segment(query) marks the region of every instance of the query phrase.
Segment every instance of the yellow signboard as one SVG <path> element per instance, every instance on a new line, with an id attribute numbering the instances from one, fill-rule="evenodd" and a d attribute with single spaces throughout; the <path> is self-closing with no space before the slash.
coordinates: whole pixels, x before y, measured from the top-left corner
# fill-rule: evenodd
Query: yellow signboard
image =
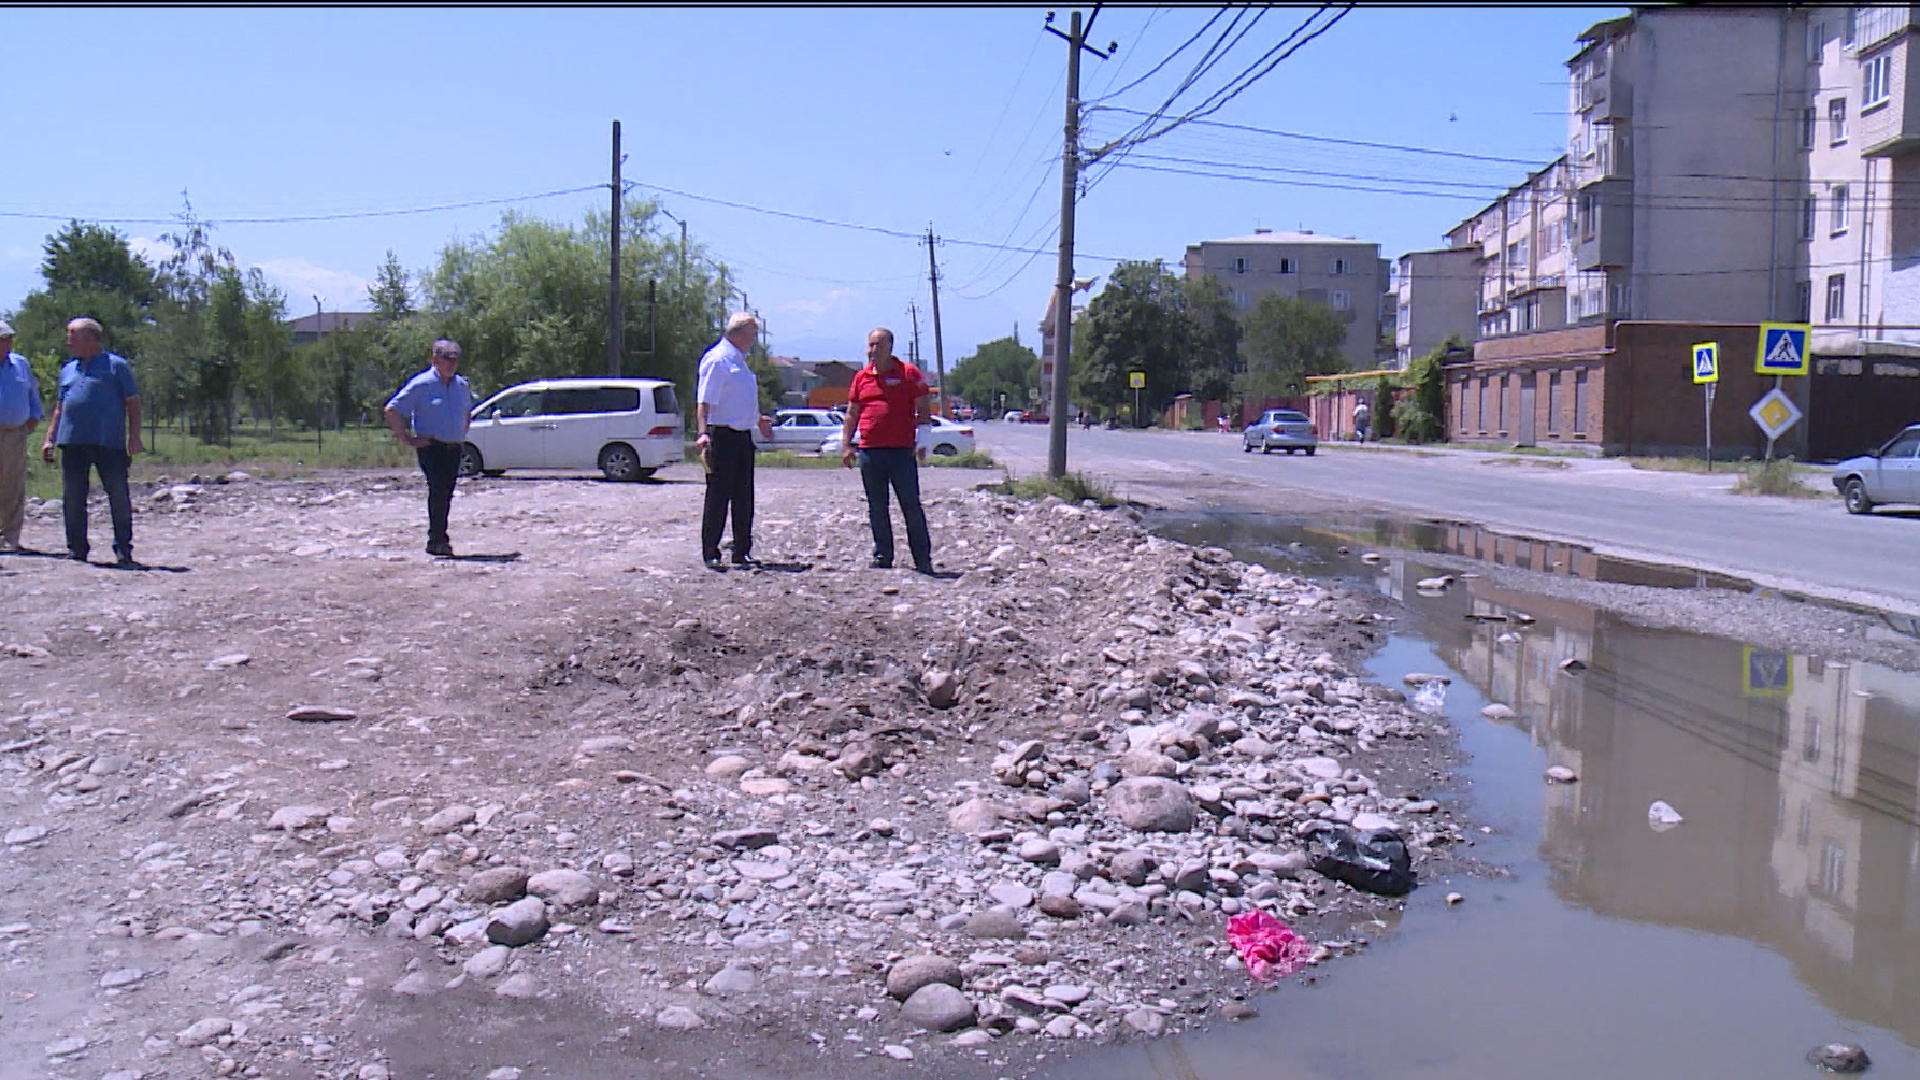
<path id="1" fill-rule="evenodd" d="M 1785 653 L 1759 650 L 1748 644 L 1742 648 L 1742 694 L 1753 697 L 1785 697 L 1791 695 L 1794 687 L 1792 657 Z"/>
<path id="2" fill-rule="evenodd" d="M 1759 342 L 1755 363 L 1755 372 L 1764 375 L 1807 375 L 1810 369 L 1809 348 L 1810 325 L 1764 322 L 1760 326 Z"/>
<path id="3" fill-rule="evenodd" d="M 1133 371 L 1129 373 L 1129 386 L 1133 389 L 1142 389 L 1145 385 L 1145 373 L 1141 371 Z"/>
<path id="4" fill-rule="evenodd" d="M 1698 384 L 1714 383 L 1718 381 L 1718 367 L 1717 360 L 1718 342 L 1707 342 L 1692 344 L 1693 366 L 1693 383 Z"/>

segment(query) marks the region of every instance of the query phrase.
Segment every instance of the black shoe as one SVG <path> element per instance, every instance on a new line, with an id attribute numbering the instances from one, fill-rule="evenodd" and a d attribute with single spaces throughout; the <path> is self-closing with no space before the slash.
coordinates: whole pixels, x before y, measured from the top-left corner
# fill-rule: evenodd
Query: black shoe
<path id="1" fill-rule="evenodd" d="M 869 567 L 875 569 L 890 569 L 893 565 L 893 559 L 875 555 L 871 558 L 869 563 Z"/>
<path id="2" fill-rule="evenodd" d="M 758 568 L 762 565 L 760 561 L 748 555 L 734 555 L 731 560 L 734 567 L 746 569 Z"/>
<path id="3" fill-rule="evenodd" d="M 88 561 L 88 552 L 77 550 L 69 550 L 69 557 L 71 560 L 84 562 Z"/>
<path id="4" fill-rule="evenodd" d="M 707 569 L 715 571 L 725 571 L 726 565 L 718 555 L 704 557 L 703 561 L 704 565 Z"/>
<path id="5" fill-rule="evenodd" d="M 437 557 L 449 558 L 454 557 L 454 551 L 449 541 L 441 541 L 439 542 L 430 542 L 425 549 L 428 554 Z"/>
<path id="6" fill-rule="evenodd" d="M 917 561 L 914 565 L 914 571 L 917 573 L 930 576 L 936 573 L 934 565 L 931 561 Z"/>
<path id="7" fill-rule="evenodd" d="M 139 565 L 132 555 L 130 551 L 117 554 L 115 565 L 122 568 L 133 568 Z"/>

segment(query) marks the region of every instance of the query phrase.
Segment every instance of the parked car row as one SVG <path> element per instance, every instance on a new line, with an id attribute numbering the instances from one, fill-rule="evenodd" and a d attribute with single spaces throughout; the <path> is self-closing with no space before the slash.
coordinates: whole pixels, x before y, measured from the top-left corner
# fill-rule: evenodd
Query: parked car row
<path id="1" fill-rule="evenodd" d="M 933 416 L 931 425 L 923 425 L 917 430 L 917 449 L 939 456 L 951 456 L 972 452 L 975 448 L 974 429 L 939 416 Z M 842 452 L 841 432 L 837 430 L 818 445 L 818 452 L 823 455 L 836 456 Z"/>

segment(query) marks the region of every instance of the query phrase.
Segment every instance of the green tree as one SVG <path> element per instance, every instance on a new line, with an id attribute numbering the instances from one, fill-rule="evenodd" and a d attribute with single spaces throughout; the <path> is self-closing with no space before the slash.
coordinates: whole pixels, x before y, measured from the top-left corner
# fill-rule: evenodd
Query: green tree
<path id="1" fill-rule="evenodd" d="M 368 291 L 368 299 L 378 320 L 387 323 L 401 322 L 414 313 L 409 273 L 401 266 L 394 252 L 389 248 L 383 266 L 377 271 L 375 281 Z"/>
<path id="2" fill-rule="evenodd" d="M 142 397 L 152 394 L 158 413 L 187 417 L 189 429 L 207 443 L 227 441 L 244 340 L 245 284 L 231 252 L 212 243 L 210 226 L 196 217 L 188 200 L 178 215 L 179 224 L 160 238 L 173 249 L 157 272 L 158 299 L 153 308 L 155 326 L 145 357 L 147 378 Z"/>
<path id="3" fill-rule="evenodd" d="M 1408 441 L 1418 443 L 1445 441 L 1446 377 L 1444 366 L 1448 356 L 1464 347 L 1456 336 L 1426 355 L 1414 358 L 1408 365 L 1403 380 L 1409 391 L 1392 409 L 1393 421 L 1399 435 Z"/>
<path id="4" fill-rule="evenodd" d="M 1234 392 L 1238 376 L 1245 370 L 1240 354 L 1243 329 L 1227 290 L 1216 278 L 1208 275 L 1185 280 L 1185 310 L 1191 325 L 1191 341 L 1189 391 L 1200 401 L 1225 400 Z"/>
<path id="5" fill-rule="evenodd" d="M 1180 281 L 1157 261 L 1123 261 L 1112 273 L 1105 288 L 1088 303 L 1084 323 L 1076 323 L 1073 375 L 1076 400 L 1111 408 L 1134 401 L 1134 392 L 1129 386 L 1129 372 L 1144 371 L 1146 385 L 1139 396 L 1146 413 L 1188 389 L 1188 359 L 1192 352 L 1194 329 L 1186 310 L 1187 294 Z"/>
<path id="6" fill-rule="evenodd" d="M 74 317 L 92 317 L 102 324 L 107 348 L 126 354 L 138 352 L 138 339 L 146 327 L 157 292 L 152 268 L 131 249 L 125 237 L 110 228 L 75 220 L 46 238 L 41 273 L 45 288 L 29 293 L 9 321 L 16 327 L 16 347 L 26 356 L 66 357 L 65 324 Z"/>
<path id="7" fill-rule="evenodd" d="M 1240 376 L 1241 393 L 1250 398 L 1297 396 L 1305 391 L 1305 376 L 1336 373 L 1347 367 L 1339 349 L 1345 338 L 1345 327 L 1327 305 L 1275 293 L 1262 296 L 1247 317 L 1245 333 L 1246 371 Z"/>
<path id="8" fill-rule="evenodd" d="M 949 393 L 977 408 L 993 410 L 1003 401 L 1026 405 L 1029 392 L 1036 382 L 1039 359 L 1033 350 L 1019 343 L 1016 337 L 1005 337 L 983 344 L 972 354 L 961 359 L 948 373 Z"/>

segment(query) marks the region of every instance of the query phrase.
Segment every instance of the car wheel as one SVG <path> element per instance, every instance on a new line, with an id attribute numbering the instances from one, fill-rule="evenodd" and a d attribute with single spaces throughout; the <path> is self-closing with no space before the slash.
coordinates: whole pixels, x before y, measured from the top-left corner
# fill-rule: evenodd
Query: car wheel
<path id="1" fill-rule="evenodd" d="M 467 478 L 479 475 L 485 471 L 482 456 L 477 447 L 470 443 L 466 443 L 462 445 L 457 475 Z"/>
<path id="2" fill-rule="evenodd" d="M 648 471 L 641 466 L 637 453 L 629 446 L 623 443 L 613 443 L 603 448 L 598 457 L 598 466 L 608 480 L 616 482 L 631 482 L 644 478 Z"/>
<path id="3" fill-rule="evenodd" d="M 1304 453 L 1308 456 L 1313 456 L 1315 453 L 1315 448 L 1309 447 L 1304 449 Z"/>
<path id="4" fill-rule="evenodd" d="M 1869 497 L 1862 479 L 1858 477 L 1852 477 L 1847 482 L 1843 490 L 1843 499 L 1846 510 L 1853 514 L 1870 514 L 1876 505 Z"/>
<path id="5" fill-rule="evenodd" d="M 1252 445 L 1243 441 L 1243 453 L 1251 453 L 1253 449 Z"/>
<path id="6" fill-rule="evenodd" d="M 1261 452 L 1265 455 L 1271 454 L 1272 450 L 1271 446 L 1263 442 L 1261 445 Z"/>
<path id="7" fill-rule="evenodd" d="M 1295 452 L 1295 447 L 1286 447 L 1286 454 L 1289 456 L 1293 456 Z"/>
<path id="8" fill-rule="evenodd" d="M 959 452 L 957 446 L 949 443 L 942 443 L 935 446 L 932 451 L 936 455 L 943 456 L 956 456 Z"/>

